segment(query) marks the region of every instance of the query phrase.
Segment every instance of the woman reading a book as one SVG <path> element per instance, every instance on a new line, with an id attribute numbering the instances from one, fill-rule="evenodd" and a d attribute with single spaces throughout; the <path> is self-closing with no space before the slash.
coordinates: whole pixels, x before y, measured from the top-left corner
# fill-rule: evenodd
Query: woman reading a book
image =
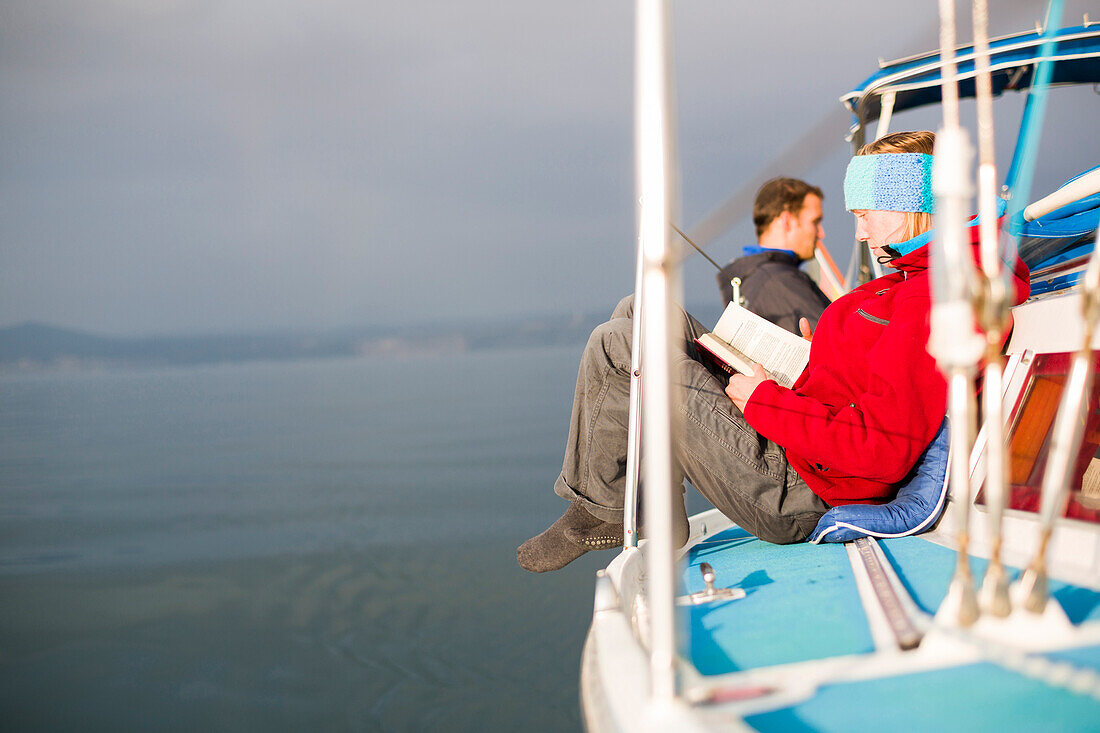
<path id="1" fill-rule="evenodd" d="M 781 387 L 757 365 L 752 375 L 727 375 L 702 361 L 693 340 L 708 330 L 685 312 L 674 323 L 673 375 L 684 428 L 673 449 L 678 469 L 719 510 L 744 529 L 771 543 L 804 541 L 831 505 L 887 503 L 941 426 L 946 409 L 947 384 L 927 350 L 931 301 L 929 275 L 932 206 L 931 171 L 934 134 L 923 131 L 890 134 L 860 149 L 849 165 L 844 184 L 846 207 L 856 215 L 856 238 L 869 244 L 874 255 L 897 271 L 852 290 L 826 308 L 812 339 L 808 364 L 791 388 Z M 622 300 L 608 322 L 595 329 L 582 356 L 562 471 L 554 491 L 571 503 L 562 517 L 518 549 L 519 565 L 536 573 L 559 569 L 589 550 L 621 545 L 627 439 L 632 300 Z M 1028 296 L 1027 270 L 1016 268 L 1016 303 Z M 677 544 L 687 541 L 686 514 L 681 500 L 676 524 Z"/>

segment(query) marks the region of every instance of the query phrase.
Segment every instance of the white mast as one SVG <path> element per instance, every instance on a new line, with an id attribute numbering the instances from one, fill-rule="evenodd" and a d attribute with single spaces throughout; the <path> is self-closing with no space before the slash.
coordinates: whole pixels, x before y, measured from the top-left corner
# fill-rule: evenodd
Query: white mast
<path id="1" fill-rule="evenodd" d="M 636 27 L 635 132 L 638 203 L 638 234 L 644 311 L 634 314 L 642 319 L 641 336 L 646 347 L 642 369 L 642 440 L 646 454 L 642 465 L 647 535 L 647 584 L 651 626 L 650 661 L 651 701 L 660 708 L 672 702 L 676 696 L 674 599 L 675 569 L 672 520 L 672 435 L 676 432 L 672 420 L 677 413 L 672 407 L 669 313 L 675 295 L 672 291 L 678 279 L 671 275 L 677 260 L 671 256 L 670 237 L 676 176 L 673 147 L 674 127 L 670 65 L 668 0 L 638 0 Z"/>

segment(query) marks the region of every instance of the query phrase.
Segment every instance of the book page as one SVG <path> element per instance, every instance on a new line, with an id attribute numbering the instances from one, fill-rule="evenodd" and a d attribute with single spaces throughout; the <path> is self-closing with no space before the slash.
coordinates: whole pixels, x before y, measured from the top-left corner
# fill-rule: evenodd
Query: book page
<path id="1" fill-rule="evenodd" d="M 759 364 L 783 386 L 790 387 L 801 373 L 808 361 L 810 342 L 768 321 L 732 302 L 726 309 L 713 330 L 713 334 Z"/>

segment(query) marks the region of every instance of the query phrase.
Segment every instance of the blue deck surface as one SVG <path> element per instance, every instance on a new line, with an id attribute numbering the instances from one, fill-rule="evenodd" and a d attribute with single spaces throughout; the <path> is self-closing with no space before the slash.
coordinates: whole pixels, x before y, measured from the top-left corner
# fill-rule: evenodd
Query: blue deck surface
<path id="1" fill-rule="evenodd" d="M 944 598 L 955 567 L 957 552 L 916 537 L 908 537 L 882 541 L 880 545 L 903 583 L 919 607 L 927 613 L 934 614 Z M 1100 592 L 1071 585 L 1052 579 L 1049 583 L 1049 590 L 1052 596 L 1059 601 L 1072 623 L 1100 620 Z M 971 571 L 979 584 L 988 563 L 983 559 L 971 558 Z M 1019 568 L 1008 568 L 1009 578 L 1014 580 L 1019 574 Z"/>
<path id="2" fill-rule="evenodd" d="M 1100 731 L 1100 703 L 1093 698 L 1039 681 L 989 663 L 980 663 L 941 670 L 824 687 L 812 698 L 798 705 L 745 718 L 748 724 L 760 731 L 797 731 L 846 732 L 854 730 L 957 731 Z M 1100 646 L 1076 652 L 1094 663 L 1100 658 Z"/>
<path id="3" fill-rule="evenodd" d="M 690 658 L 700 674 L 713 675 L 773 665 L 873 652 L 874 646 L 844 545 L 774 545 L 757 539 L 735 527 L 701 543 L 691 550 L 681 580 L 681 594 L 703 590 L 699 564 L 706 561 L 714 568 L 719 587 L 736 586 L 748 592 L 745 599 L 678 608 L 680 623 L 686 625 L 684 657 Z M 933 615 L 945 594 L 954 569 L 955 552 L 914 536 L 879 543 L 918 607 Z M 1050 590 L 1074 624 L 1100 620 L 1100 592 L 1050 580 Z M 972 558 L 973 575 L 980 580 L 987 562 Z M 1009 569 L 1014 578 L 1019 570 Z"/>
<path id="4" fill-rule="evenodd" d="M 748 596 L 739 600 L 679 608 L 681 622 L 689 625 L 690 657 L 700 673 L 710 675 L 786 663 L 873 651 L 873 643 L 844 546 L 836 545 L 774 545 L 757 539 L 737 527 L 719 534 L 692 549 L 682 579 L 681 592 L 690 593 L 704 589 L 698 566 L 707 561 L 715 570 L 718 587 L 737 586 L 746 590 Z"/>

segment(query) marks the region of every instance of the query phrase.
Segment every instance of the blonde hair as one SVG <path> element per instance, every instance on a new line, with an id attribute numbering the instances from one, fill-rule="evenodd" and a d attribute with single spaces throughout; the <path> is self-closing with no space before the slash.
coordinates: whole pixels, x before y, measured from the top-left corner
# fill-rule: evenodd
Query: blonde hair
<path id="1" fill-rule="evenodd" d="M 905 131 L 888 134 L 857 149 L 856 156 L 863 155 L 887 153 L 920 153 L 932 156 L 934 150 L 935 134 L 930 131 Z M 904 212 L 906 217 L 901 241 L 906 241 L 926 232 L 932 228 L 932 215 L 924 212 Z"/>

